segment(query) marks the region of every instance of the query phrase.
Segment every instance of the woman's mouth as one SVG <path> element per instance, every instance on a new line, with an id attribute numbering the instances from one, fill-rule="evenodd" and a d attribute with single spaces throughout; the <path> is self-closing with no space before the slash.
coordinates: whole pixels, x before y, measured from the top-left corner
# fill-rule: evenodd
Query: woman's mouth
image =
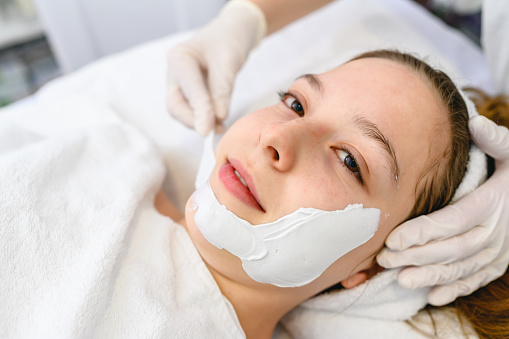
<path id="1" fill-rule="evenodd" d="M 238 161 L 231 159 L 229 163 L 224 164 L 219 170 L 218 175 L 220 181 L 229 192 L 245 204 L 249 206 L 265 212 L 256 196 L 254 185 L 250 177 Z"/>
<path id="2" fill-rule="evenodd" d="M 242 177 L 238 172 L 238 171 L 234 169 L 234 172 L 237 177 L 245 187 L 249 189 L 246 182 L 245 181 Z"/>

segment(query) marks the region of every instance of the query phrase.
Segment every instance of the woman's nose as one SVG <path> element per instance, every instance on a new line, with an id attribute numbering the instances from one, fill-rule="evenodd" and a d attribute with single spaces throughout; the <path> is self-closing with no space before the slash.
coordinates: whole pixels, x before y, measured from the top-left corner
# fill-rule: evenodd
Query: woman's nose
<path id="1" fill-rule="evenodd" d="M 260 145 L 263 150 L 264 156 L 270 163 L 273 167 L 282 172 L 290 170 L 294 166 L 297 159 L 302 152 L 305 141 L 309 138 L 310 131 L 306 131 L 306 127 L 304 126 L 304 122 L 297 121 L 270 123 L 262 131 L 260 137 Z"/>

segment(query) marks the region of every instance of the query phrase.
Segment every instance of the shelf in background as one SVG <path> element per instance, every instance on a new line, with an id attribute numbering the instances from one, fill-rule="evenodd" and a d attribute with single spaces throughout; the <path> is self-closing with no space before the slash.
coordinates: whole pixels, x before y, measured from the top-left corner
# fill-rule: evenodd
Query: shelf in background
<path id="1" fill-rule="evenodd" d="M 42 37 L 44 34 L 43 28 L 40 22 L 36 19 L 25 20 L 21 19 L 16 19 L 6 20 L 0 18 L 0 49 L 8 48 L 14 45 L 35 39 Z"/>

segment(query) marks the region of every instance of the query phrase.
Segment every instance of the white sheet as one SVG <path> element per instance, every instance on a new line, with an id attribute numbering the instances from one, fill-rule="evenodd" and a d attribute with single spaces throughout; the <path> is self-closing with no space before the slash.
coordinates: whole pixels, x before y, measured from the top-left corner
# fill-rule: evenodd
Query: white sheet
<path id="1" fill-rule="evenodd" d="M 223 296 L 184 228 L 155 211 L 153 200 L 161 185 L 165 172 L 162 159 L 153 145 L 131 126 L 119 120 L 109 107 L 95 103 L 87 97 L 76 96 L 66 99 L 51 109 L 51 113 L 38 116 L 57 128 L 47 129 L 42 134 L 8 121 L 7 116 L 0 116 L 0 285 L 0 338 L 7 338 L 186 338 L 242 338 L 243 334 L 230 304 Z"/>

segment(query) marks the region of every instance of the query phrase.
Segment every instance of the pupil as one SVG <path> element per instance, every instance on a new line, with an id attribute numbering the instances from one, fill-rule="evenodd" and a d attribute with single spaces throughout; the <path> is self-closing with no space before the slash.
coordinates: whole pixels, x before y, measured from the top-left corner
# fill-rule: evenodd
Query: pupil
<path id="1" fill-rule="evenodd" d="M 294 110 L 299 113 L 303 111 L 303 109 L 300 103 L 296 102 L 295 101 L 292 105 Z"/>
<path id="2" fill-rule="evenodd" d="M 350 156 L 347 156 L 345 159 L 346 164 L 352 171 L 356 172 L 358 170 L 357 167 L 356 161 Z"/>

